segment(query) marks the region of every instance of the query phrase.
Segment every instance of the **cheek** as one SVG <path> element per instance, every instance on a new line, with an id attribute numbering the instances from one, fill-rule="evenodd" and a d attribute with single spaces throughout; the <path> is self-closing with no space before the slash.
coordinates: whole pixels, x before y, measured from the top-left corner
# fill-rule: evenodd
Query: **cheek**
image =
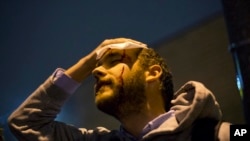
<path id="1" fill-rule="evenodd" d="M 119 65 L 115 67 L 117 68 L 114 68 L 111 70 L 113 75 L 114 76 L 116 81 L 118 84 L 119 85 L 123 86 L 124 84 L 124 78 L 126 77 L 127 73 L 129 70 L 128 66 L 124 64 L 119 64 Z"/>

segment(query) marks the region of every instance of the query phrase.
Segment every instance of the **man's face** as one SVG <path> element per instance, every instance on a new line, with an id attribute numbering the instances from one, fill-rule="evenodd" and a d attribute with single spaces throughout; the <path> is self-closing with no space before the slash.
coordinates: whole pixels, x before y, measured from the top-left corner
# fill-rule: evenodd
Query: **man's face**
<path id="1" fill-rule="evenodd" d="M 93 71 L 93 75 L 94 75 L 96 79 L 95 90 L 95 102 L 98 108 L 102 111 L 115 117 L 120 118 L 129 114 L 139 112 L 140 107 L 145 103 L 144 89 L 145 83 L 144 72 L 141 68 L 137 59 L 138 54 L 141 49 L 116 50 L 114 49 L 106 52 L 104 56 L 98 61 L 97 66 Z"/>

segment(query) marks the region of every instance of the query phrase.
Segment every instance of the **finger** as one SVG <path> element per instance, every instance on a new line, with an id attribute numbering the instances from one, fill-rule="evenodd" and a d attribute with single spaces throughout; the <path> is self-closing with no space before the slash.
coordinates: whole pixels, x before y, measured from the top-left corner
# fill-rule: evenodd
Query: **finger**
<path id="1" fill-rule="evenodd" d="M 133 42 L 137 44 L 142 44 L 146 45 L 143 43 L 129 38 L 125 38 L 121 37 L 121 38 L 107 39 L 102 42 L 99 46 L 100 47 L 101 47 L 111 44 L 123 43 L 128 41 Z"/>

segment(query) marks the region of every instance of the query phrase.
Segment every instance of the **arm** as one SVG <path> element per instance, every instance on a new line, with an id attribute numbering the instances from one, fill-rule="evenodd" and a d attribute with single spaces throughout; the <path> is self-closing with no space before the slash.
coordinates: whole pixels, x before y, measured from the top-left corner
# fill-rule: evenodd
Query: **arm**
<path id="1" fill-rule="evenodd" d="M 56 116 L 60 111 L 65 101 L 71 96 L 63 87 L 63 84 L 61 87 L 55 84 L 58 80 L 53 74 L 31 94 L 10 116 L 8 120 L 9 120 L 9 125 L 11 130 L 16 136 L 20 140 L 30 141 L 43 140 L 75 140 L 82 137 L 82 132 L 76 128 L 54 120 Z M 87 76 L 89 76 L 92 70 L 95 65 L 95 56 L 94 51 L 88 55 L 79 60 L 77 63 L 64 72 L 69 76 L 69 80 L 71 78 L 76 81 L 79 82 L 83 81 Z"/>
<path id="2" fill-rule="evenodd" d="M 54 79 L 52 75 L 32 93 L 8 118 L 9 126 L 11 130 L 19 140 L 31 141 L 42 140 L 68 140 L 66 141 L 75 140 L 83 140 L 83 134 L 87 133 L 87 130 L 79 130 L 79 129 L 60 122 L 54 121 L 56 117 L 64 103 L 70 96 L 64 89 L 54 84 Z M 87 77 L 90 75 L 96 64 L 96 50 L 108 44 L 123 42 L 127 39 L 120 38 L 115 40 L 106 40 L 101 44 L 94 50 L 89 54 L 81 59 L 75 64 L 64 72 L 70 78 L 80 83 Z"/>
<path id="3" fill-rule="evenodd" d="M 66 100 L 70 95 L 66 93 L 60 88 L 53 84 L 52 78 L 50 77 L 41 85 L 24 101 L 22 105 L 21 105 L 11 114 L 9 118 L 9 122 L 10 128 L 19 140 L 31 141 L 42 140 L 54 140 L 54 136 L 58 136 L 58 134 L 61 134 L 60 138 L 61 137 L 69 140 L 75 138 L 81 134 L 77 129 L 62 123 L 54 121 L 54 120 L 59 112 L 61 107 Z"/>

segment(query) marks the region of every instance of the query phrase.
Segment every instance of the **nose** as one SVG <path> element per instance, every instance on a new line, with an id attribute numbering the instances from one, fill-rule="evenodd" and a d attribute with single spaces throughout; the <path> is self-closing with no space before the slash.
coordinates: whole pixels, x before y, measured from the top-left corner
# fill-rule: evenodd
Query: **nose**
<path id="1" fill-rule="evenodd" d="M 103 77 L 106 75 L 106 71 L 105 68 L 104 68 L 101 66 L 100 66 L 96 68 L 92 71 L 92 73 L 96 79 Z"/>

